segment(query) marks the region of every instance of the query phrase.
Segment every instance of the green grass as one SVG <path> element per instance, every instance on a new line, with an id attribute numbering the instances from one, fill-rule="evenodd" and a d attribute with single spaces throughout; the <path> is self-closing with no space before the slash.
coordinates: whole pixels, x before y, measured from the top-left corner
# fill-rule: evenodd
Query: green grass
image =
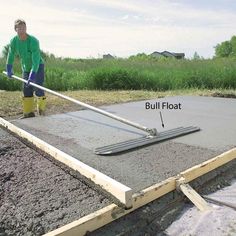
<path id="1" fill-rule="evenodd" d="M 44 85 L 48 88 L 59 91 L 76 90 L 80 89 L 85 90 L 138 90 L 161 91 L 196 88 L 197 89 L 236 89 L 236 58 L 222 58 L 207 60 L 178 60 L 172 59 L 166 60 L 148 59 L 150 60 L 130 59 L 117 59 L 113 60 L 91 59 L 63 59 L 65 60 L 48 58 L 46 61 L 46 79 Z M 21 90 L 22 84 L 18 81 L 6 79 L 4 75 L 0 75 L 0 89 L 10 91 Z M 15 74 L 21 76 L 21 71 L 19 61 L 14 64 Z M 5 61 L 0 58 L 0 67 L 3 71 L 5 67 Z"/>
<path id="2" fill-rule="evenodd" d="M 176 90 L 161 92 L 138 90 L 126 91 L 122 90 L 116 91 L 109 91 L 87 90 L 71 91 L 61 92 L 61 93 L 74 98 L 81 101 L 95 106 L 99 106 L 107 104 L 123 103 L 126 102 L 143 100 L 152 99 L 157 99 L 161 97 L 183 95 L 209 96 L 226 97 L 232 97 L 236 98 L 236 90 L 212 90 L 188 89 L 183 90 Z M 13 92 L 9 91 L 0 91 L 0 117 L 8 118 L 9 117 L 19 117 L 22 113 L 22 92 L 16 91 Z M 47 94 L 47 115 L 72 111 L 76 111 L 82 108 L 80 106 L 52 95 Z"/>

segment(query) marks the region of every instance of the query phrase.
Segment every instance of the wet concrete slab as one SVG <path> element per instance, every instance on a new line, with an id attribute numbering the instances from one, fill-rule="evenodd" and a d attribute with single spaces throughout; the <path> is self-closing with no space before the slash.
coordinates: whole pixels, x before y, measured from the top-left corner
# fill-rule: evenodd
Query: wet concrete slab
<path id="1" fill-rule="evenodd" d="M 236 134 L 235 115 L 236 117 L 236 100 L 232 99 L 186 96 L 173 97 L 106 106 L 101 108 L 105 110 L 151 128 L 157 128 L 158 131 L 163 131 L 182 126 L 199 126 L 202 131 L 168 141 L 135 150 L 134 151 L 112 156 L 98 156 L 93 153 L 94 148 L 119 142 L 141 137 L 146 135 L 144 132 L 88 110 L 83 110 L 62 114 L 12 121 L 16 125 L 78 159 L 126 185 L 137 191 L 159 182 L 184 170 L 211 158 L 235 146 Z M 147 103 L 152 104 L 154 108 L 158 103 L 162 106 L 168 102 L 168 106 L 176 104 L 180 109 L 147 109 Z M 162 129 L 160 118 L 160 110 L 164 120 L 165 127 Z"/>

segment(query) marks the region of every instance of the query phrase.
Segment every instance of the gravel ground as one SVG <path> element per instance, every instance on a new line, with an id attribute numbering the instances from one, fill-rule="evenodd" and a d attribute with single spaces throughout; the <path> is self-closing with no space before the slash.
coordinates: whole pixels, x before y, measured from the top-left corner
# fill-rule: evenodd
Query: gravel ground
<path id="1" fill-rule="evenodd" d="M 30 148 L 0 128 L 0 236 L 11 235 L 41 235 L 73 221 L 83 216 L 93 212 L 110 204 L 109 200 L 99 193 L 90 188 L 87 184 L 67 173 L 58 166 L 54 164 L 49 160 L 34 150 Z"/>

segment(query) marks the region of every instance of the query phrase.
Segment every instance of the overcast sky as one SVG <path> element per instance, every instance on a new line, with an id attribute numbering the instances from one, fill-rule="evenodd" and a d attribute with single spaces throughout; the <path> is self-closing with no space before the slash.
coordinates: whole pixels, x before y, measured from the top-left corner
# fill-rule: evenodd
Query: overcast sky
<path id="1" fill-rule="evenodd" d="M 0 24 L 1 28 L 0 37 L 0 48 L 9 43 L 9 40 L 15 35 L 14 28 L 14 20 L 18 18 L 22 18 L 26 21 L 28 33 L 33 35 L 39 39 L 42 51 L 47 51 L 58 56 L 79 58 L 96 57 L 100 57 L 104 54 L 109 53 L 118 57 L 126 57 L 143 52 L 149 54 L 156 51 L 184 52 L 188 58 L 192 57 L 195 51 L 201 56 L 208 58 L 214 56 L 214 46 L 223 41 L 229 40 L 236 32 L 235 22 L 236 22 L 236 0 L 179 0 L 71 0 L 0 0 Z"/>

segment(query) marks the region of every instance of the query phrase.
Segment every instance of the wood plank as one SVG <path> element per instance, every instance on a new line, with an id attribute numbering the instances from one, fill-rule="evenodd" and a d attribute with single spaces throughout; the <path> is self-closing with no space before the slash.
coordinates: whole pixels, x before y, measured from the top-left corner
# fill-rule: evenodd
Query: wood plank
<path id="1" fill-rule="evenodd" d="M 126 210 L 123 209 L 114 204 L 112 204 L 100 210 L 83 217 L 78 220 L 66 225 L 59 228 L 44 235 L 45 236 L 80 236 L 85 235 L 87 231 L 91 232 L 121 217 L 128 214 L 133 211 L 162 196 L 176 189 L 178 181 L 182 175 L 188 177 L 185 179 L 186 183 L 205 174 L 210 171 L 223 165 L 236 158 L 236 149 L 232 149 L 220 155 L 207 161 L 181 172 L 181 175 L 174 176 L 143 190 L 138 193 L 133 194 L 133 208 Z"/>
<path id="2" fill-rule="evenodd" d="M 133 194 L 133 208 L 137 209 L 147 204 L 174 190 L 175 190 L 176 186 L 176 177 L 171 177 L 167 179 L 151 186 L 137 193 Z"/>
<path id="3" fill-rule="evenodd" d="M 71 168 L 79 172 L 79 173 L 92 181 L 110 194 L 111 194 L 123 204 L 128 208 L 132 207 L 132 189 L 122 184 L 106 175 L 87 165 L 73 157 L 63 152 L 49 144 L 27 132 L 21 129 L 0 117 L 0 125 L 6 128 L 12 132 L 25 139 L 55 159 L 66 165 Z"/>
<path id="4" fill-rule="evenodd" d="M 112 214 L 113 210 L 115 212 L 119 209 L 124 212 L 124 209 L 120 208 L 116 205 L 112 204 L 95 212 L 79 219 L 62 227 L 48 233 L 44 234 L 44 236 L 81 236 L 86 235 L 87 232 L 91 232 L 110 222 L 120 217 L 118 217 L 113 219 Z"/>
<path id="5" fill-rule="evenodd" d="M 158 198 L 175 189 L 175 178 L 171 177 L 140 192 L 133 195 L 133 208 L 126 210 L 121 208 L 114 204 L 112 204 L 102 209 L 90 214 L 64 226 L 48 233 L 43 236 L 80 236 L 84 235 L 89 231 L 91 232 L 119 218 L 130 213 L 135 210 Z"/>
<path id="6" fill-rule="evenodd" d="M 201 211 L 206 211 L 211 209 L 211 208 L 208 204 L 189 184 L 180 184 L 179 187 L 180 189 L 189 200 Z"/>
<path id="7" fill-rule="evenodd" d="M 180 173 L 180 176 L 184 178 L 186 182 L 186 183 L 191 181 L 213 170 L 231 161 L 236 159 L 236 148 L 234 148 L 221 154 L 215 157 L 200 164 L 186 170 Z"/>

